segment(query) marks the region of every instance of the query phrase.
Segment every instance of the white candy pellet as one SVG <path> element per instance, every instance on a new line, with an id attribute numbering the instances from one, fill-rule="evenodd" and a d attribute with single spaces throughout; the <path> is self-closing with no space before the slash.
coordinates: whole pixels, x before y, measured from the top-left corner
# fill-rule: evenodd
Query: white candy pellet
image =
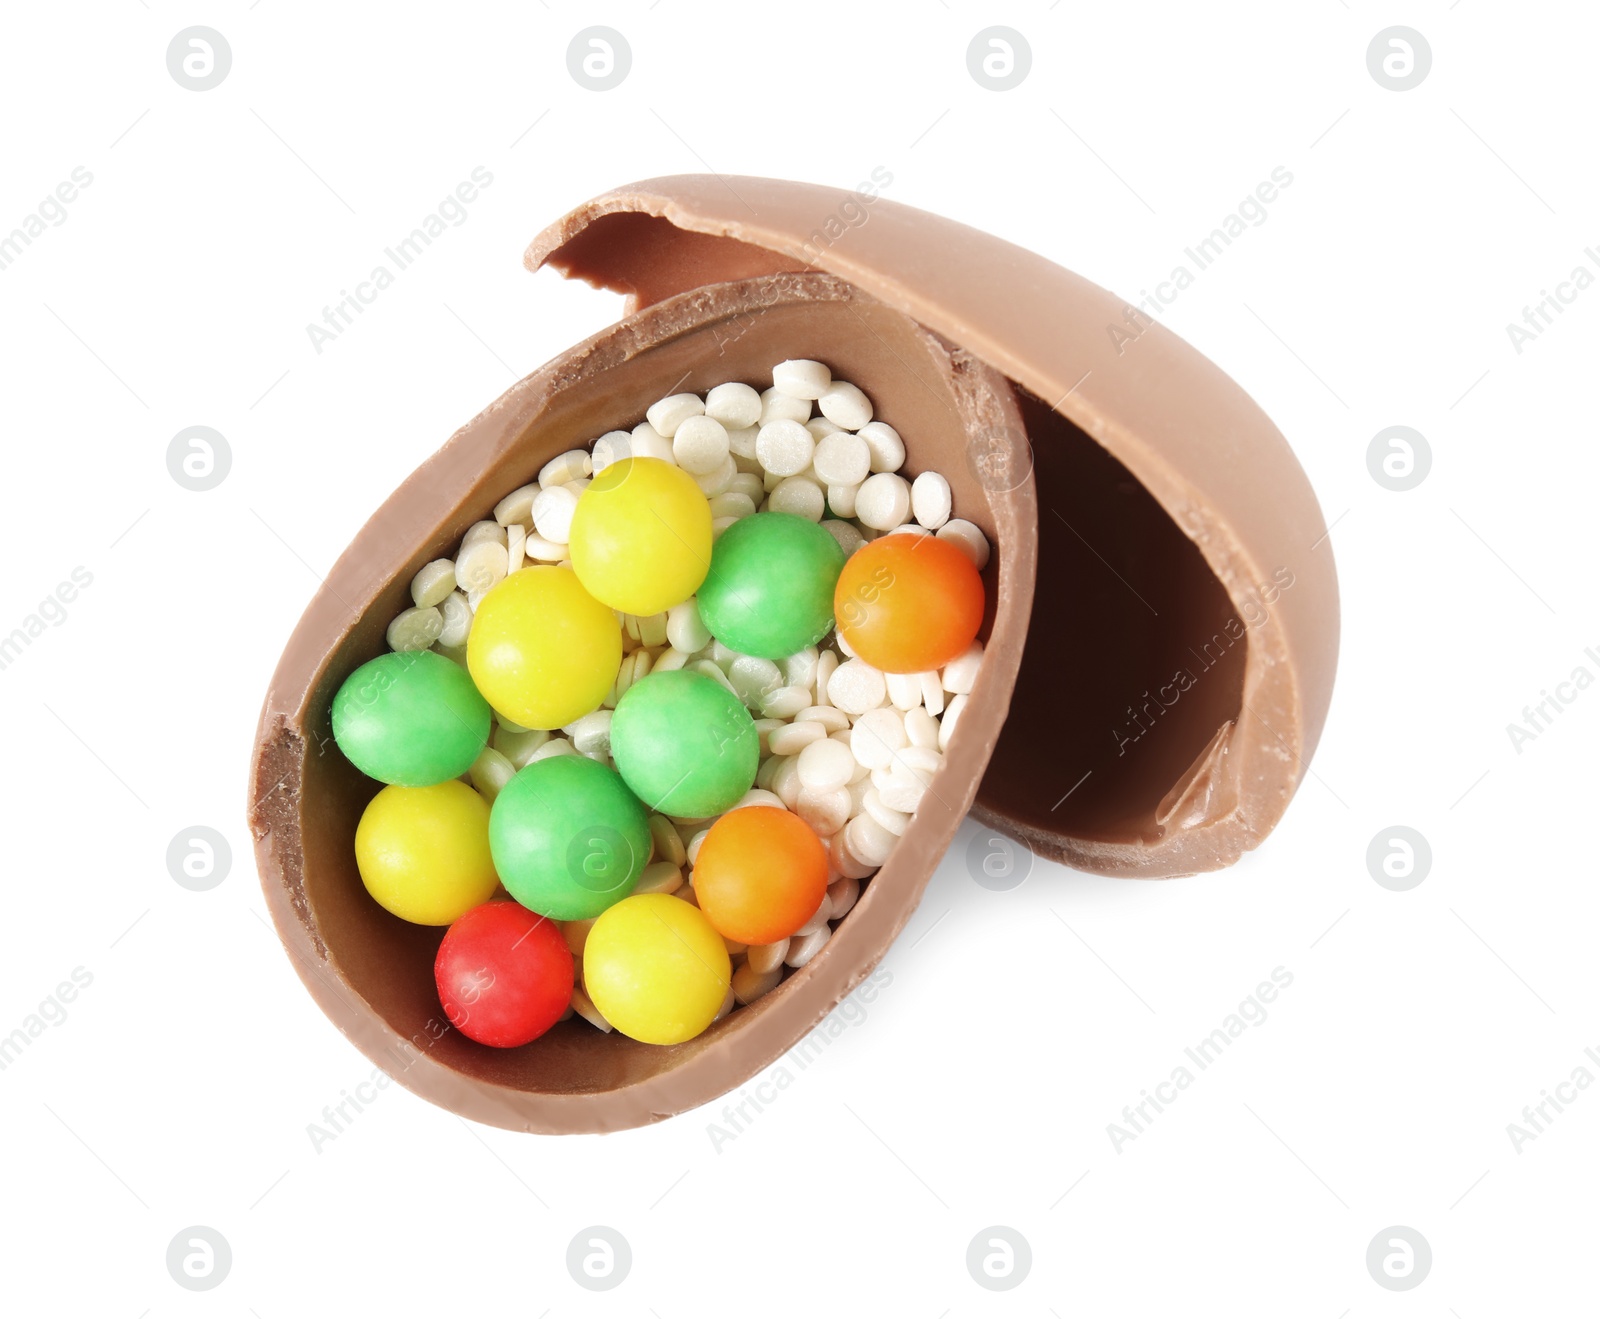
<path id="1" fill-rule="evenodd" d="M 815 681 L 816 704 L 821 705 L 833 705 L 828 693 L 829 685 L 839 663 L 838 656 L 831 651 L 825 649 L 819 655 Z"/>
<path id="2" fill-rule="evenodd" d="M 572 519 L 579 497 L 566 485 L 542 489 L 535 499 L 532 510 L 533 523 L 538 534 L 547 541 L 565 544 L 569 542 Z"/>
<path id="3" fill-rule="evenodd" d="M 831 931 L 825 923 L 821 928 L 802 938 L 798 936 L 790 940 L 790 947 L 785 959 L 787 965 L 797 969 L 804 966 L 817 955 L 828 941 Z"/>
<path id="4" fill-rule="evenodd" d="M 922 691 L 922 703 L 930 715 L 937 717 L 943 712 L 945 701 L 943 686 L 937 671 L 931 670 L 918 675 Z"/>
<path id="5" fill-rule="evenodd" d="M 817 444 L 804 425 L 794 421 L 778 420 L 763 425 L 757 434 L 756 457 L 767 472 L 782 477 L 797 475 L 805 471 L 812 463 Z"/>
<path id="6" fill-rule="evenodd" d="M 826 510 L 826 502 L 822 488 L 806 476 L 785 477 L 770 494 L 767 503 L 768 511 L 785 513 L 805 518 L 813 522 L 820 522 Z"/>
<path id="7" fill-rule="evenodd" d="M 756 510 L 756 506 L 749 496 L 737 490 L 730 489 L 711 498 L 710 505 L 713 518 L 730 517 L 736 520 L 753 515 Z"/>
<path id="8" fill-rule="evenodd" d="M 730 453 L 737 459 L 757 460 L 757 442 L 759 435 L 759 426 L 751 425 L 741 428 L 725 428 L 728 439 Z"/>
<path id="9" fill-rule="evenodd" d="M 410 589 L 414 604 L 419 608 L 436 607 L 455 589 L 456 584 L 454 560 L 438 559 L 424 565 L 413 578 Z"/>
<path id="10" fill-rule="evenodd" d="M 912 484 L 912 507 L 917 523 L 924 527 L 935 531 L 946 523 L 950 516 L 952 504 L 951 490 L 947 480 L 937 472 L 927 471 L 916 477 Z"/>
<path id="11" fill-rule="evenodd" d="M 547 540 L 533 532 L 528 532 L 524 537 L 523 550 L 526 559 L 544 563 L 558 563 L 567 557 L 567 545 Z"/>
<path id="12" fill-rule="evenodd" d="M 490 542 L 505 546 L 507 542 L 506 528 L 496 521 L 486 520 L 472 524 L 462 538 L 462 551 L 466 550 L 479 543 Z"/>
<path id="13" fill-rule="evenodd" d="M 496 504 L 494 511 L 495 521 L 503 526 L 516 522 L 526 523 L 530 520 L 532 503 L 539 490 L 539 486 L 535 483 L 520 487 L 507 495 Z"/>
<path id="14" fill-rule="evenodd" d="M 683 873 L 679 866 L 667 859 L 650 863 L 644 867 L 632 892 L 636 894 L 647 894 L 651 893 L 674 894 L 681 888 L 684 882 Z"/>
<path id="15" fill-rule="evenodd" d="M 595 442 L 591 456 L 591 471 L 595 476 L 612 464 L 632 456 L 632 436 L 628 431 L 617 430 L 605 433 Z"/>
<path id="16" fill-rule="evenodd" d="M 782 973 L 781 965 L 764 972 L 756 972 L 748 961 L 733 972 L 730 982 L 730 990 L 739 1004 L 747 1006 L 775 988 L 780 981 Z"/>
<path id="17" fill-rule="evenodd" d="M 574 449 L 565 452 L 547 462 L 539 473 L 539 484 L 545 488 L 588 477 L 593 469 L 590 453 L 584 449 Z"/>
<path id="18" fill-rule="evenodd" d="M 861 715 L 882 705 L 886 696 L 885 674 L 858 659 L 853 659 L 839 665 L 828 680 L 827 691 L 830 702 L 848 714 Z"/>
<path id="19" fill-rule="evenodd" d="M 820 722 L 798 720 L 794 723 L 782 725 L 768 735 L 768 747 L 773 755 L 797 755 L 812 743 L 828 738 L 828 731 Z"/>
<path id="20" fill-rule="evenodd" d="M 807 429 L 819 444 L 828 435 L 840 432 L 841 428 L 824 417 L 813 417 L 805 423 Z"/>
<path id="21" fill-rule="evenodd" d="M 610 1023 L 604 1018 L 584 991 L 575 985 L 573 990 L 571 1004 L 573 1011 L 603 1032 L 610 1033 L 613 1029 Z"/>
<path id="22" fill-rule="evenodd" d="M 850 719 L 846 713 L 833 706 L 812 705 L 800 710 L 795 716 L 796 722 L 808 721 L 820 724 L 829 735 L 841 732 L 848 732 L 850 728 Z"/>
<path id="23" fill-rule="evenodd" d="M 789 420 L 803 425 L 811 416 L 811 405 L 809 401 L 785 394 L 774 387 L 761 393 L 762 410 L 758 425 L 764 426 L 776 420 Z"/>
<path id="24" fill-rule="evenodd" d="M 919 674 L 887 674 L 886 679 L 887 694 L 890 702 L 897 710 L 907 711 L 922 704 L 922 689 Z"/>
<path id="25" fill-rule="evenodd" d="M 958 694 L 950 702 L 940 720 L 940 728 L 938 742 L 938 750 L 943 753 L 948 747 L 950 740 L 954 735 L 959 718 L 968 701 L 968 694 Z"/>
<path id="26" fill-rule="evenodd" d="M 906 522 L 889 530 L 886 534 L 890 535 L 907 534 L 919 537 L 930 535 L 928 529 L 915 522 Z"/>
<path id="27" fill-rule="evenodd" d="M 741 494 L 749 498 L 753 507 L 758 506 L 764 494 L 764 486 L 762 476 L 757 473 L 741 471 L 734 479 L 726 493 L 731 494 Z"/>
<path id="28" fill-rule="evenodd" d="M 884 804 L 880 791 L 874 787 L 868 787 L 865 791 L 863 799 L 864 813 L 889 832 L 897 837 L 902 836 L 909 824 L 911 814 L 889 808 Z"/>
<path id="29" fill-rule="evenodd" d="M 797 757 L 775 758 L 771 762 L 780 766 L 773 775 L 769 789 L 781 798 L 788 809 L 793 810 L 797 807 L 802 786 L 798 776 Z"/>
<path id="30" fill-rule="evenodd" d="M 939 539 L 954 542 L 965 552 L 980 572 L 986 567 L 990 556 L 990 547 L 984 533 L 973 523 L 964 519 L 954 518 L 945 523 L 936 533 Z"/>
<path id="31" fill-rule="evenodd" d="M 796 931 L 794 937 L 798 939 L 803 938 L 826 926 L 831 914 L 831 904 L 825 892 L 823 898 L 818 907 L 809 920 Z"/>
<path id="32" fill-rule="evenodd" d="M 860 895 L 860 883 L 858 879 L 843 876 L 829 885 L 830 920 L 839 920 L 852 910 Z"/>
<path id="33" fill-rule="evenodd" d="M 864 814 L 853 819 L 844 831 L 845 845 L 849 852 L 863 863 L 875 867 L 885 864 L 898 838 L 869 815 Z"/>
<path id="34" fill-rule="evenodd" d="M 654 814 L 649 817 L 649 826 L 654 846 L 653 859 L 669 861 L 679 868 L 686 864 L 687 854 L 683 841 L 675 828 L 666 817 Z"/>
<path id="35" fill-rule="evenodd" d="M 508 568 L 508 552 L 506 546 L 494 540 L 481 540 L 463 550 L 456 560 L 456 576 L 458 583 L 469 595 L 469 603 L 476 607 L 470 597 L 475 593 L 481 595 L 505 578 Z"/>
<path id="36" fill-rule="evenodd" d="M 820 525 L 831 534 L 839 544 L 847 558 L 866 543 L 859 530 L 850 523 L 837 518 L 830 518 L 823 521 Z M 829 498 L 831 506 L 833 493 L 830 487 Z M 835 508 L 835 512 L 843 511 Z"/>
<path id="37" fill-rule="evenodd" d="M 822 396 L 832 382 L 831 372 L 827 366 L 819 362 L 807 359 L 790 359 L 776 365 L 773 369 L 773 387 L 785 395 L 798 399 L 815 400 Z"/>
<path id="38" fill-rule="evenodd" d="M 783 802 L 777 795 L 767 790 L 753 787 L 729 809 L 739 809 L 750 806 L 769 806 L 777 808 L 783 808 Z"/>
<path id="39" fill-rule="evenodd" d="M 728 668 L 728 679 L 734 691 L 745 705 L 753 709 L 759 708 L 763 698 L 783 685 L 781 672 L 774 661 L 756 657 L 741 655 L 732 661 Z"/>
<path id="40" fill-rule="evenodd" d="M 805 746 L 800 752 L 797 762 L 802 787 L 817 794 L 845 787 L 856 767 L 850 747 L 829 737 L 824 737 Z"/>
<path id="41" fill-rule="evenodd" d="M 808 687 L 813 683 L 820 652 L 816 646 L 809 646 L 780 661 L 785 683 L 792 686 Z"/>
<path id="42" fill-rule="evenodd" d="M 903 478 L 892 473 L 878 473 L 866 478 L 858 492 L 856 502 L 856 517 L 866 526 L 886 531 L 905 522 L 910 509 L 910 486 Z"/>
<path id="43" fill-rule="evenodd" d="M 750 946 L 747 952 L 747 965 L 756 975 L 765 975 L 779 970 L 788 951 L 789 939 L 784 939 L 774 943 Z"/>
<path id="44" fill-rule="evenodd" d="M 818 401 L 818 409 L 824 417 L 847 430 L 856 431 L 872 421 L 873 411 L 871 401 L 863 391 L 849 382 L 834 381 L 821 395 Z"/>
<path id="45" fill-rule="evenodd" d="M 876 864 L 866 863 L 853 852 L 847 841 L 850 829 L 848 824 L 845 829 L 834 835 L 829 841 L 828 846 L 830 862 L 833 869 L 842 876 L 859 880 L 870 877 L 877 868 Z"/>
<path id="46" fill-rule="evenodd" d="M 668 611 L 666 621 L 666 638 L 674 648 L 686 654 L 696 653 L 710 642 L 710 634 L 700 617 L 696 600 L 692 598 L 673 607 Z"/>
<path id="47" fill-rule="evenodd" d="M 507 756 L 492 747 L 485 747 L 471 766 L 469 773 L 473 785 L 484 798 L 492 803 L 499 792 L 515 774 L 517 768 Z"/>
<path id="48" fill-rule="evenodd" d="M 661 399 L 646 410 L 646 417 L 649 423 L 661 436 L 671 439 L 680 425 L 690 417 L 703 415 L 705 410 L 704 402 L 697 394 L 683 393 Z"/>
<path id="49" fill-rule="evenodd" d="M 713 387 L 705 397 L 705 414 L 721 423 L 730 430 L 754 425 L 761 416 L 761 397 L 755 389 L 741 382 L 729 382 Z"/>
<path id="50" fill-rule="evenodd" d="M 937 749 L 939 734 L 939 722 L 923 706 L 919 705 L 904 713 L 904 726 L 909 745 L 930 749 Z"/>
<path id="51" fill-rule="evenodd" d="M 444 621 L 438 608 L 430 606 L 408 608 L 401 613 L 389 624 L 386 634 L 386 639 L 392 650 L 399 652 L 427 650 L 439 640 Z"/>
<path id="52" fill-rule="evenodd" d="M 507 528 L 508 575 L 524 567 L 527 532 L 520 523 L 511 523 Z"/>
<path id="53" fill-rule="evenodd" d="M 832 790 L 820 791 L 802 788 L 796 812 L 820 838 L 827 839 L 844 827 L 851 817 L 852 797 L 847 787 L 842 786 Z"/>
<path id="54" fill-rule="evenodd" d="M 886 423 L 872 420 L 858 430 L 859 437 L 867 443 L 871 456 L 871 471 L 881 473 L 898 471 L 905 461 L 905 446 L 897 431 Z"/>
<path id="55" fill-rule="evenodd" d="M 828 507 L 838 519 L 855 517 L 860 485 L 829 485 L 826 490 Z M 856 529 L 852 528 L 863 544 L 866 538 Z"/>
<path id="56" fill-rule="evenodd" d="M 542 730 L 511 730 L 504 727 L 497 727 L 490 744 L 511 762 L 514 767 L 519 769 L 527 764 L 535 752 L 549 740 L 550 734 Z"/>
<path id="57" fill-rule="evenodd" d="M 944 691 L 954 694 L 966 694 L 973 689 L 984 654 L 982 643 L 974 641 L 970 647 L 959 656 L 947 663 L 941 673 L 941 682 Z"/>
<path id="58" fill-rule="evenodd" d="M 652 648 L 667 645 L 669 616 L 665 611 L 654 615 L 636 617 L 639 639 L 643 646 Z"/>
<path id="59" fill-rule="evenodd" d="M 696 484 L 709 499 L 727 491 L 737 473 L 736 465 L 731 457 L 725 457 L 719 467 L 708 473 L 691 473 Z"/>
<path id="60" fill-rule="evenodd" d="M 895 754 L 907 745 L 908 739 L 905 721 L 897 710 L 890 708 L 871 709 L 856 720 L 850 734 L 850 748 L 856 762 L 870 770 L 890 767 Z"/>
<path id="61" fill-rule="evenodd" d="M 465 646 L 470 631 L 473 614 L 467 603 L 465 595 L 459 591 L 452 591 L 438 606 L 442 619 L 442 629 L 437 640 L 439 644 L 451 647 Z"/>
<path id="62" fill-rule="evenodd" d="M 647 421 L 635 426 L 630 433 L 632 457 L 655 458 L 675 464 L 670 438 L 664 436 L 652 425 Z"/>
<path id="63" fill-rule="evenodd" d="M 760 706 L 761 713 L 766 717 L 777 719 L 791 718 L 808 705 L 812 699 L 812 692 L 810 686 L 784 685 L 768 693 L 762 698 Z"/>
<path id="64" fill-rule="evenodd" d="M 601 709 L 581 717 L 564 728 L 578 751 L 586 755 L 598 751 L 609 754 L 612 718 L 612 711 Z"/>
<path id="65" fill-rule="evenodd" d="M 575 755 L 580 754 L 570 741 L 563 737 L 552 737 L 532 752 L 528 759 L 528 763 L 535 763 L 541 760 L 560 755 Z"/>
<path id="66" fill-rule="evenodd" d="M 820 439 L 817 444 L 813 461 L 818 477 L 829 485 L 858 485 L 869 476 L 871 464 L 871 452 L 865 440 L 844 430 L 838 430 Z"/>
<path id="67" fill-rule="evenodd" d="M 679 466 L 693 474 L 705 474 L 720 470 L 730 455 L 728 432 L 718 420 L 701 415 L 688 417 L 677 428 L 672 437 L 673 453 Z"/>

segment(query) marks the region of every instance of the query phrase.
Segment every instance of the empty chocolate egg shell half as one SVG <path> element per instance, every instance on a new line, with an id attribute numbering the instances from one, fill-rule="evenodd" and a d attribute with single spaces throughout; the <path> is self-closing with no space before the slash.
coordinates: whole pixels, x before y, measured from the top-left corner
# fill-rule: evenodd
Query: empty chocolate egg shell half
<path id="1" fill-rule="evenodd" d="M 364 1053 L 419 1095 L 468 1118 L 506 1128 L 553 1133 L 609 1131 L 645 1124 L 713 1100 L 779 1059 L 870 973 L 907 920 L 968 810 L 1042 854 L 1097 873 L 1157 877 L 1221 868 L 1260 842 L 1284 812 L 1317 742 L 1330 698 L 1338 636 L 1337 587 L 1322 516 L 1305 476 L 1279 431 L 1226 374 L 1160 325 L 1130 320 L 1120 299 L 1040 257 L 961 225 L 879 197 L 775 180 L 704 175 L 663 178 L 618 189 L 580 207 L 535 239 L 526 260 L 628 294 L 625 318 L 521 380 L 457 433 L 378 510 L 333 568 L 287 644 L 265 700 L 252 767 L 250 820 L 263 887 L 280 936 L 313 998 Z M 907 444 L 906 474 L 936 469 L 950 481 L 956 511 L 988 536 L 986 657 L 944 762 L 900 842 L 818 954 L 773 990 L 682 1045 L 650 1046 L 571 1018 L 523 1048 L 487 1049 L 448 1027 L 431 968 L 443 931 L 396 920 L 368 897 L 351 846 L 362 810 L 382 786 L 362 776 L 332 744 L 329 706 L 346 676 L 386 649 L 385 627 L 409 602 L 410 579 L 554 456 L 639 421 L 657 398 L 739 379 L 763 388 L 776 361 L 815 358 L 862 388 Z"/>

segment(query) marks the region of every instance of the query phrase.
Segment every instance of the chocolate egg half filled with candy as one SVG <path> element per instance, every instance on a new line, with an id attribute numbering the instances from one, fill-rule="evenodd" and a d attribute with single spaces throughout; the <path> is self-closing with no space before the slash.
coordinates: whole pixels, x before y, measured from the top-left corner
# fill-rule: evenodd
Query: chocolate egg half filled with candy
<path id="1" fill-rule="evenodd" d="M 970 809 L 1044 854 L 1102 873 L 1161 876 L 1226 866 L 1271 831 L 1302 777 L 1327 713 L 1337 647 L 1337 592 L 1321 515 L 1304 475 L 1272 422 L 1215 366 L 1159 325 L 1144 330 L 1137 354 L 1119 355 L 1107 327 L 1124 322 L 1121 300 L 1037 256 L 953 222 L 879 198 L 856 227 L 832 221 L 868 205 L 850 192 L 771 180 L 690 175 L 628 186 L 583 205 L 535 240 L 526 261 L 628 293 L 626 317 L 517 383 L 399 488 L 340 558 L 288 644 L 263 708 L 249 804 L 262 880 L 278 930 L 312 996 L 359 1047 L 416 1092 L 464 1116 L 517 1130 L 596 1132 L 644 1124 L 716 1098 L 776 1061 L 867 976 L 910 916 L 963 815 Z M 927 496 L 978 527 L 992 552 L 983 568 L 985 652 L 936 776 L 883 865 L 824 946 L 781 984 L 682 1044 L 652 1045 L 568 1019 L 524 1047 L 492 1051 L 451 1030 L 435 996 L 432 965 L 443 932 L 398 921 L 366 898 L 350 848 L 357 820 L 378 786 L 337 755 L 323 754 L 334 692 L 357 667 L 378 655 L 414 577 L 552 459 L 638 422 L 654 404 L 733 381 L 771 381 L 774 363 L 819 362 L 858 385 L 905 447 L 906 474 L 940 473 L 950 489 Z M 1182 699 L 1137 719 L 1140 702 L 1187 672 Z M 860 399 L 839 397 L 836 415 L 859 423 Z"/>

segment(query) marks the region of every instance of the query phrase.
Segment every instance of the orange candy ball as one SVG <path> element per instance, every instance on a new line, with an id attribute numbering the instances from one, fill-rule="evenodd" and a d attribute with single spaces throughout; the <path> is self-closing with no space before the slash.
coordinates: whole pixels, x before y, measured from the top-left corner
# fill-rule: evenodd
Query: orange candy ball
<path id="1" fill-rule="evenodd" d="M 788 937 L 814 917 L 826 895 L 828 874 L 827 853 L 817 836 L 800 817 L 776 806 L 749 806 L 730 811 L 715 822 L 702 842 L 693 870 L 693 887 L 700 909 L 721 936 L 750 945 L 769 944 Z"/>
<path id="2" fill-rule="evenodd" d="M 867 543 L 851 556 L 839 578 L 835 593 L 836 628 L 857 656 L 870 665 L 886 673 L 917 673 L 939 668 L 965 651 L 974 642 L 983 620 L 985 599 L 983 582 L 968 556 L 956 545 L 931 535 L 890 534 Z"/>

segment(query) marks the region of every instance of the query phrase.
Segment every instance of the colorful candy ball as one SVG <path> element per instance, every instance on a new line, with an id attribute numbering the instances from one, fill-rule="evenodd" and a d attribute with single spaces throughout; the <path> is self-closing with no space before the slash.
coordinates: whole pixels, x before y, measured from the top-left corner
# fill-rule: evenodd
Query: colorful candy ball
<path id="1" fill-rule="evenodd" d="M 562 755 L 535 761 L 517 772 L 495 798 L 489 822 L 489 841 L 495 867 L 508 892 L 524 907 L 555 920 L 591 919 L 631 892 L 649 859 L 652 841 L 647 817 L 639 802 L 615 771 L 584 756 Z"/>
<path id="2" fill-rule="evenodd" d="M 478 1043 L 501 1048 L 521 1047 L 542 1035 L 563 1015 L 570 1003 L 574 981 L 574 958 L 556 924 L 513 902 L 497 901 L 478 906 L 460 917 L 446 932 L 435 959 L 435 978 L 441 1004 L 452 1025 Z"/>
<path id="3" fill-rule="evenodd" d="M 970 647 L 982 624 L 985 604 L 983 582 L 968 556 L 953 543 L 933 536 L 904 533 L 873 539 L 850 556 L 836 585 L 834 607 L 839 633 L 861 660 L 885 673 L 916 673 L 940 668 Z"/>
<path id="4" fill-rule="evenodd" d="M 485 746 L 490 732 L 490 708 L 466 672 L 445 656 L 427 650 L 384 654 L 357 668 L 336 692 L 331 709 L 332 732 L 341 751 L 362 773 L 387 784 L 425 786 L 456 778 L 467 771 Z"/>
<path id="5" fill-rule="evenodd" d="M 783 659 L 819 642 L 834 625 L 834 590 L 845 561 L 845 554 L 834 537 L 815 522 L 792 514 L 768 512 L 742 518 L 726 528 L 716 542 L 709 572 L 696 597 L 701 617 L 712 634 L 733 650 L 767 659 Z"/>
<path id="6" fill-rule="evenodd" d="M 355 851 L 359 873 L 368 892 L 386 910 L 406 921 L 423 925 L 446 926 L 489 899 L 499 884 L 489 848 L 489 806 L 477 792 L 456 778 L 420 788 L 392 784 L 378 793 L 364 810 L 355 835 Z"/>
<path id="7" fill-rule="evenodd" d="M 571 569 L 540 565 L 515 571 L 492 588 L 479 602 L 468 638 L 466 659 L 472 679 L 493 709 L 526 729 L 557 729 L 599 708 L 615 681 L 622 654 L 621 626 L 613 610 L 590 595 Z"/>
<path id="8" fill-rule="evenodd" d="M 828 856 L 816 834 L 800 817 L 784 809 L 762 805 L 731 810 L 714 823 L 701 844 L 694 869 L 694 889 L 699 906 L 719 933 L 738 942 L 754 945 L 774 943 L 795 933 L 815 915 L 827 894 Z"/>
<path id="9" fill-rule="evenodd" d="M 628 897 L 604 912 L 590 930 L 584 950 L 584 986 L 602 1016 L 624 1035 L 649 1044 L 675 1044 L 694 1038 L 712 1023 L 728 992 L 732 965 L 723 939 L 700 910 L 673 895 L 643 894 Z"/>
<path id="10" fill-rule="evenodd" d="M 752 788 L 759 763 L 759 736 L 749 711 L 729 689 L 709 676 L 688 669 L 651 673 L 631 685 L 617 704 L 611 726 L 612 757 L 626 785 L 653 811 L 685 818 L 705 818 L 728 810 Z"/>
<path id="11" fill-rule="evenodd" d="M 569 549 L 576 574 L 593 597 L 622 612 L 646 617 L 664 611 L 694 595 L 704 579 L 712 557 L 712 519 L 708 500 L 688 472 L 659 458 L 629 458 L 607 465 L 581 494 L 571 523 Z"/>

